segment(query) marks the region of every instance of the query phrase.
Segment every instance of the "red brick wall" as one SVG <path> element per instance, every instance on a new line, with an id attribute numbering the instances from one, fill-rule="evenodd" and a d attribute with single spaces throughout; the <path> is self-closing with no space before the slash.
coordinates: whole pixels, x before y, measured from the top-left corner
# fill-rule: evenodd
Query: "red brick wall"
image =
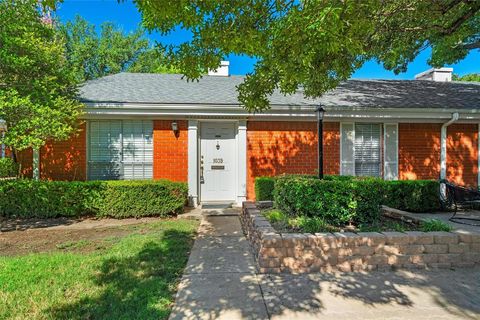
<path id="1" fill-rule="evenodd" d="M 441 128 L 442 124 L 413 124 L 401 123 L 399 126 L 399 171 L 400 179 L 439 179 L 440 173 L 440 146 Z M 477 186 L 477 176 L 478 128 L 477 124 L 452 124 L 447 129 L 447 179 L 462 185 L 473 186 Z"/>
<path id="2" fill-rule="evenodd" d="M 399 123 L 399 178 L 404 180 L 427 179 L 438 179 L 440 172 L 440 138 L 441 124 L 417 124 Z"/>
<path id="3" fill-rule="evenodd" d="M 477 178 L 478 164 L 477 160 L 478 156 L 478 124 L 452 124 L 447 129 L 447 179 L 458 184 L 469 186 L 477 186 Z"/>
<path id="4" fill-rule="evenodd" d="M 313 174 L 317 172 L 317 126 L 315 122 L 261 122 L 249 121 L 247 125 L 247 199 L 255 199 L 254 181 L 257 176 L 275 176 L 283 173 L 296 174 Z M 324 174 L 339 174 L 340 140 L 339 123 L 324 123 Z"/>
<path id="5" fill-rule="evenodd" d="M 32 178 L 33 172 L 32 168 L 33 154 L 31 149 L 27 149 L 19 152 L 17 152 L 17 160 L 20 166 L 21 175 L 26 178 Z"/>
<path id="6" fill-rule="evenodd" d="M 86 124 L 84 122 L 80 127 L 80 131 L 72 136 L 69 140 L 63 141 L 49 141 L 40 151 L 40 173 L 41 179 L 48 180 L 66 180 L 70 181 L 75 180 L 86 180 L 87 176 L 86 170 L 87 168 L 87 161 L 86 157 L 87 149 Z"/>
<path id="7" fill-rule="evenodd" d="M 172 121 L 170 120 L 156 120 L 154 123 L 154 132 L 153 136 L 154 148 L 154 159 L 153 170 L 154 179 L 169 179 L 175 181 L 186 182 L 188 178 L 188 130 L 187 121 L 177 121 L 179 129 L 178 135 L 174 134 L 171 127 Z"/>

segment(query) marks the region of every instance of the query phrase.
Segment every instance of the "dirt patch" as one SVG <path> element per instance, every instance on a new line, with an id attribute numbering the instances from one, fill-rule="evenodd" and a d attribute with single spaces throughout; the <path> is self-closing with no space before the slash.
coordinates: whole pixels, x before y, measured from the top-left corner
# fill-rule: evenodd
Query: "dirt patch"
<path id="1" fill-rule="evenodd" d="M 150 223 L 165 220 L 158 218 L 145 218 L 143 219 L 126 219 L 122 220 L 110 219 L 95 220 L 89 219 L 78 221 L 71 221 L 65 224 L 58 224 L 52 223 L 50 227 L 33 227 L 6 232 L 0 232 L 0 256 L 14 256 L 34 253 L 54 251 L 93 252 L 91 251 L 104 250 L 112 245 L 121 238 L 133 233 L 143 233 Z M 60 220 L 58 219 L 47 219 L 50 220 Z M 32 225 L 39 226 L 36 223 Z"/>
<path id="2" fill-rule="evenodd" d="M 57 218 L 39 219 L 35 218 L 29 219 L 2 219 L 0 216 L 0 232 L 4 232 L 42 228 L 57 229 L 73 229 L 71 230 L 79 229 L 102 228 L 116 226 L 132 225 L 137 224 L 146 223 L 164 220 L 164 219 L 156 217 L 138 218 L 116 219 L 107 218 L 99 219 L 86 217 L 80 218 Z"/>

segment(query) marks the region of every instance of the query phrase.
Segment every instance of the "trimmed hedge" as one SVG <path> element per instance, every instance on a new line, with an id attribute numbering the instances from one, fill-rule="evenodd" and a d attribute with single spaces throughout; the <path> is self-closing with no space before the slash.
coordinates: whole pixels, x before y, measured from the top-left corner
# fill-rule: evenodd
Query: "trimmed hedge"
<path id="1" fill-rule="evenodd" d="M 9 158 L 0 158 L 0 178 L 12 177 L 16 177 L 18 175 L 18 171 L 19 169 L 18 164 L 13 161 L 13 159 Z"/>
<path id="2" fill-rule="evenodd" d="M 273 200 L 273 193 L 275 181 L 275 177 L 257 177 L 255 180 L 255 192 L 256 200 L 259 201 L 264 201 Z"/>
<path id="3" fill-rule="evenodd" d="M 363 190 L 360 185 L 356 186 L 353 179 L 343 181 L 334 179 L 326 179 L 320 180 L 313 177 L 306 177 L 287 176 L 277 178 L 275 184 L 274 197 L 276 206 L 283 211 L 293 216 L 320 217 L 332 225 L 344 225 L 350 222 L 362 222 L 368 219 L 375 219 L 379 213 L 380 200 L 374 192 L 368 193 L 369 189 Z M 368 201 L 368 206 L 364 205 L 359 205 L 359 201 Z M 373 211 L 360 211 L 367 210 L 372 207 L 376 207 Z M 376 196 L 368 196 L 373 194 Z"/>
<path id="4" fill-rule="evenodd" d="M 385 184 L 385 199 L 383 204 L 396 209 L 414 212 L 429 212 L 442 210 L 439 197 L 440 186 L 438 181 L 430 180 L 400 180 L 398 181 L 387 181 Z"/>
<path id="5" fill-rule="evenodd" d="M 181 213 L 187 200 L 188 188 L 185 183 L 178 183 L 165 180 L 159 181 L 110 181 L 105 183 L 102 195 L 97 204 L 98 210 L 97 216 L 102 217 L 108 217 L 123 218 L 132 217 L 159 216 L 163 217 L 168 215 Z"/>
<path id="6" fill-rule="evenodd" d="M 255 178 L 255 191 L 256 201 L 270 201 L 274 199 L 274 195 L 273 194 L 275 182 L 276 177 L 270 177 L 264 176 L 266 177 L 259 177 Z M 356 178 L 352 176 L 326 175 L 324 175 L 324 180 L 333 181 L 350 181 Z M 313 175 L 283 175 L 280 177 L 296 177 L 313 178 L 317 177 Z"/>
<path id="7" fill-rule="evenodd" d="M 425 212 L 439 210 L 440 206 L 438 198 L 439 184 L 435 181 L 387 181 L 377 178 L 351 177 L 345 178 L 337 178 L 329 177 L 320 181 L 312 176 L 281 176 L 276 179 L 274 191 L 274 197 L 275 205 L 283 211 L 293 216 L 320 217 L 330 224 L 337 225 L 344 225 L 351 222 L 359 224 L 374 222 L 380 217 L 380 205 L 384 204 L 403 210 L 415 212 Z"/>
<path id="8" fill-rule="evenodd" d="M 163 216 L 179 213 L 186 203 L 188 189 L 185 183 L 170 182 L 166 180 L 154 181 L 99 181 L 77 182 L 46 181 L 22 180 L 0 181 L 0 216 L 20 218 L 50 218 L 63 216 L 68 217 L 90 216 L 119 218 L 153 216 Z"/>

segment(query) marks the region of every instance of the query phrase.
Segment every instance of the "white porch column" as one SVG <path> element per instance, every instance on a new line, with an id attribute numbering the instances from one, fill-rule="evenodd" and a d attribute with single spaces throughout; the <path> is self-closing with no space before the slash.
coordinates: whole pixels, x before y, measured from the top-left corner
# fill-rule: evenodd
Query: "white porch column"
<path id="1" fill-rule="evenodd" d="M 32 162 L 33 172 L 33 179 L 38 180 L 40 179 L 40 153 L 39 149 L 34 148 L 33 151 L 33 158 Z"/>
<path id="2" fill-rule="evenodd" d="M 238 135 L 237 139 L 238 147 L 237 156 L 238 158 L 237 163 L 238 165 L 237 170 L 238 174 L 237 179 L 237 205 L 241 206 L 243 201 L 246 201 L 246 194 L 247 172 L 247 121 L 243 120 L 238 122 Z"/>
<path id="3" fill-rule="evenodd" d="M 189 205 L 194 207 L 198 206 L 198 120 L 189 120 L 188 123 L 188 178 L 189 200 Z"/>

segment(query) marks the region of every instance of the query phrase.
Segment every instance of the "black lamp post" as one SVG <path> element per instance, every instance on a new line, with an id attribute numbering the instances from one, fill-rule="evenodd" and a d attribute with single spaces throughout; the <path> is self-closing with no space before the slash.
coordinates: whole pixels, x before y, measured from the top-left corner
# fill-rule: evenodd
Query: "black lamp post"
<path id="1" fill-rule="evenodd" d="M 323 120 L 325 111 L 323 107 L 319 105 L 316 110 L 318 127 L 318 178 L 322 180 L 324 175 L 323 170 Z"/>

